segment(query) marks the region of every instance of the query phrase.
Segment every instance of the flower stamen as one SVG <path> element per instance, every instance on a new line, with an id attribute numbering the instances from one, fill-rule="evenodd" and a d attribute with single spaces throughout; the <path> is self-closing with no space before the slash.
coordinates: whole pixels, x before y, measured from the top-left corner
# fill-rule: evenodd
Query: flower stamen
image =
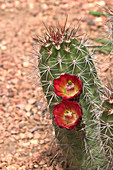
<path id="1" fill-rule="evenodd" d="M 68 92 L 68 90 L 74 90 L 74 82 L 73 84 L 71 80 L 70 79 L 66 85 L 65 84 L 65 88 Z"/>
<path id="2" fill-rule="evenodd" d="M 66 117 L 72 117 L 72 112 L 67 110 L 66 110 L 64 114 Z"/>

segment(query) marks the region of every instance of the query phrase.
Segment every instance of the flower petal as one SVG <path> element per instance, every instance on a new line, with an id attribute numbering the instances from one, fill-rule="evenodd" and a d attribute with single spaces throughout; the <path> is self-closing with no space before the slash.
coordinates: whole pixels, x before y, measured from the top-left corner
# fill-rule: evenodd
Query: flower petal
<path id="1" fill-rule="evenodd" d="M 75 101 L 71 101 L 63 100 L 61 103 L 55 106 L 54 107 L 53 112 L 54 118 L 55 116 L 54 120 L 56 124 L 60 127 L 68 129 L 72 129 L 79 124 L 79 120 L 82 116 L 82 112 L 81 107 L 79 103 Z"/>
<path id="2" fill-rule="evenodd" d="M 77 97 L 79 96 L 82 90 L 82 83 L 80 79 L 79 81 L 79 78 L 75 75 L 63 74 L 65 75 L 61 75 L 59 79 L 54 79 L 54 83 L 53 81 L 54 86 L 54 90 L 56 94 L 64 99 L 68 100 L 69 99 L 73 99 L 71 98 Z M 68 81 L 71 81 L 72 83 L 70 86 L 68 83 Z"/>

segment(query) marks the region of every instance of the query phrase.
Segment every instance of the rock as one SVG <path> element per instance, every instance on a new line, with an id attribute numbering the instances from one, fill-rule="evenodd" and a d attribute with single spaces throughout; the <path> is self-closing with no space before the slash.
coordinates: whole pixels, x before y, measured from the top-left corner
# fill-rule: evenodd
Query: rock
<path id="1" fill-rule="evenodd" d="M 21 170 L 26 170 L 26 166 L 22 166 L 18 169 Z"/>
<path id="2" fill-rule="evenodd" d="M 23 104 L 19 104 L 15 106 L 19 108 L 21 109 L 24 109 L 25 105 Z"/>
<path id="3" fill-rule="evenodd" d="M 6 4 L 1 4 L 1 8 L 3 11 L 6 7 Z"/>
<path id="4" fill-rule="evenodd" d="M 42 102 L 38 101 L 40 102 L 36 101 L 38 102 L 35 102 L 35 106 L 37 106 L 37 107 L 42 105 Z"/>
<path id="5" fill-rule="evenodd" d="M 32 115 L 30 114 L 32 113 L 28 112 L 26 113 L 27 117 L 30 117 Z"/>
<path id="6" fill-rule="evenodd" d="M 13 160 L 13 155 L 11 154 L 7 154 L 6 161 L 9 163 L 7 164 L 11 164 L 12 158 Z"/>
<path id="7" fill-rule="evenodd" d="M 44 144 L 44 140 L 40 140 L 40 144 Z"/>
<path id="8" fill-rule="evenodd" d="M 34 8 L 34 4 L 33 3 L 29 3 L 29 8 L 32 9 Z"/>
<path id="9" fill-rule="evenodd" d="M 20 6 L 20 2 L 19 1 L 15 1 L 15 7 L 19 7 Z"/>
<path id="10" fill-rule="evenodd" d="M 105 1 L 98 1 L 98 5 L 102 6 L 100 7 L 105 6 Z"/>
<path id="11" fill-rule="evenodd" d="M 36 126 L 34 127 L 30 129 L 29 128 L 29 132 L 34 133 L 37 129 L 38 131 L 38 126 Z"/>
<path id="12" fill-rule="evenodd" d="M 46 164 L 44 163 L 46 162 L 42 159 L 40 163 L 38 164 L 43 165 Z"/>
<path id="13" fill-rule="evenodd" d="M 32 107 L 32 112 L 35 114 L 37 114 L 38 109 L 35 107 L 33 109 Z"/>
<path id="14" fill-rule="evenodd" d="M 0 169 L 2 169 L 7 166 L 7 163 L 5 162 L 1 163 L 1 160 L 0 162 Z"/>
<path id="15" fill-rule="evenodd" d="M 54 7 L 55 6 L 57 6 L 61 3 L 58 1 L 57 1 L 53 2 Z"/>
<path id="16" fill-rule="evenodd" d="M 96 17 L 95 20 L 96 25 L 101 26 L 103 25 L 102 17 Z"/>
<path id="17" fill-rule="evenodd" d="M 11 139 L 13 141 L 17 140 L 18 141 L 19 140 L 19 136 L 17 135 L 13 135 Z"/>
<path id="18" fill-rule="evenodd" d="M 40 120 L 40 116 L 39 115 L 35 113 L 34 116 L 34 120 L 40 121 L 38 120 Z"/>
<path id="19" fill-rule="evenodd" d="M 34 134 L 34 138 L 36 139 L 40 139 L 41 138 L 41 134 L 36 131 Z"/>
<path id="20" fill-rule="evenodd" d="M 10 81 L 14 84 L 18 84 L 19 80 L 16 78 L 14 79 L 13 79 Z"/>
<path id="21" fill-rule="evenodd" d="M 37 141 L 39 140 L 35 140 L 33 139 L 29 142 L 34 145 L 38 145 L 39 142 Z"/>
<path id="22" fill-rule="evenodd" d="M 28 104 L 24 106 L 26 107 L 24 109 L 28 112 L 31 110 L 32 106 L 33 105 Z"/>
<path id="23" fill-rule="evenodd" d="M 26 132 L 25 134 L 26 138 L 31 139 L 33 138 L 33 134 L 29 132 Z"/>
<path id="24" fill-rule="evenodd" d="M 28 100 L 29 105 L 30 104 L 34 104 L 36 101 L 36 99 L 34 98 L 32 98 Z"/>
<path id="25" fill-rule="evenodd" d="M 107 65 L 100 65 L 99 68 L 100 68 L 102 72 L 105 72 L 109 69 L 109 65 L 105 66 Z"/>
<path id="26" fill-rule="evenodd" d="M 5 170 L 15 170 L 19 169 L 19 166 L 15 164 L 14 164 L 7 166 L 7 169 Z"/>
<path id="27" fill-rule="evenodd" d="M 19 129 L 13 127 L 11 131 L 10 131 L 12 135 L 17 135 L 19 133 Z"/>
<path id="28" fill-rule="evenodd" d="M 4 135 L 5 137 L 9 137 L 10 135 L 10 133 L 6 131 Z"/>
<path id="29" fill-rule="evenodd" d="M 50 148 L 49 144 L 46 144 L 45 143 L 44 148 L 46 151 L 50 149 Z"/>
<path id="30" fill-rule="evenodd" d="M 4 45 L 2 45 L 1 48 L 1 50 L 6 50 L 8 48 Z"/>
<path id="31" fill-rule="evenodd" d="M 19 128 L 22 128 L 26 125 L 23 121 L 19 123 Z"/>
<path id="32" fill-rule="evenodd" d="M 42 4 L 42 8 L 43 10 L 47 10 L 48 9 L 48 5 L 46 4 Z"/>
<path id="33" fill-rule="evenodd" d="M 25 133 L 20 133 L 19 135 L 21 139 L 25 139 L 26 137 Z"/>
<path id="34" fill-rule="evenodd" d="M 95 22 L 92 20 L 91 20 L 87 22 L 89 23 L 87 24 L 91 25 L 95 25 Z"/>
<path id="35" fill-rule="evenodd" d="M 23 61 L 23 66 L 26 67 L 30 66 L 29 65 L 29 61 L 25 61 L 24 63 Z"/>
<path id="36" fill-rule="evenodd" d="M 0 144 L 4 143 L 3 139 L 0 139 Z"/>
<path id="37" fill-rule="evenodd" d="M 22 147 L 27 147 L 31 145 L 29 144 L 31 143 L 27 142 L 22 144 L 24 146 Z"/>

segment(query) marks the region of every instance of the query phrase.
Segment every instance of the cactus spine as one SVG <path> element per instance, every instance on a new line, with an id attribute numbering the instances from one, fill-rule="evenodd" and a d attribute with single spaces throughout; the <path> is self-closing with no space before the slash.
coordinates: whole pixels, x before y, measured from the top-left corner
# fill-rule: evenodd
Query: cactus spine
<path id="1" fill-rule="evenodd" d="M 91 55 L 85 46 L 85 42 L 83 40 L 79 41 L 76 36 L 77 28 L 69 29 L 71 28 L 66 28 L 67 19 L 63 27 L 56 27 L 58 28 L 52 26 L 48 28 L 45 25 L 47 33 L 44 38 L 36 37 L 35 41 L 41 45 L 41 49 L 38 53 L 38 67 L 40 71 L 40 79 L 42 84 L 43 90 L 46 96 L 51 115 L 53 120 L 53 124 L 55 129 L 55 133 L 66 156 L 67 161 L 70 169 L 73 170 L 77 169 L 84 170 L 108 169 L 112 167 L 113 143 L 113 114 L 109 115 L 108 112 L 113 107 L 112 103 L 102 101 L 104 91 L 99 81 L 93 61 L 93 59 Z M 61 75 L 67 73 L 73 75 L 77 75 L 83 84 L 82 94 L 75 100 L 79 102 L 81 106 L 83 115 L 81 120 L 78 126 L 71 130 L 64 129 L 56 125 L 54 121 L 53 110 L 54 106 L 62 101 L 61 97 L 57 96 L 54 91 L 53 80 L 60 77 Z M 108 105 L 107 109 L 102 109 Z"/>

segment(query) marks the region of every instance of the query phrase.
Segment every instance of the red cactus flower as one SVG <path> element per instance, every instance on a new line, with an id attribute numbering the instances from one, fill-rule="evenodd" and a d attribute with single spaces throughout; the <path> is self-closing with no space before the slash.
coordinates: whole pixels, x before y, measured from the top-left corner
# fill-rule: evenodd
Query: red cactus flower
<path id="1" fill-rule="evenodd" d="M 54 83 L 53 81 L 55 93 L 59 96 L 60 96 L 64 99 L 69 100 L 67 99 L 71 99 L 78 96 L 81 92 L 82 88 L 82 83 L 80 79 L 79 81 L 79 78 L 75 75 L 63 74 L 65 75 L 61 75 L 59 79 L 54 79 Z"/>
<path id="2" fill-rule="evenodd" d="M 54 119 L 54 120 L 57 125 L 62 128 L 71 129 L 72 129 L 79 124 L 79 120 L 82 116 L 82 113 L 80 104 L 78 102 L 74 101 L 63 100 L 59 105 L 58 103 L 55 107 L 54 105 L 53 114 L 55 118 Z"/>

